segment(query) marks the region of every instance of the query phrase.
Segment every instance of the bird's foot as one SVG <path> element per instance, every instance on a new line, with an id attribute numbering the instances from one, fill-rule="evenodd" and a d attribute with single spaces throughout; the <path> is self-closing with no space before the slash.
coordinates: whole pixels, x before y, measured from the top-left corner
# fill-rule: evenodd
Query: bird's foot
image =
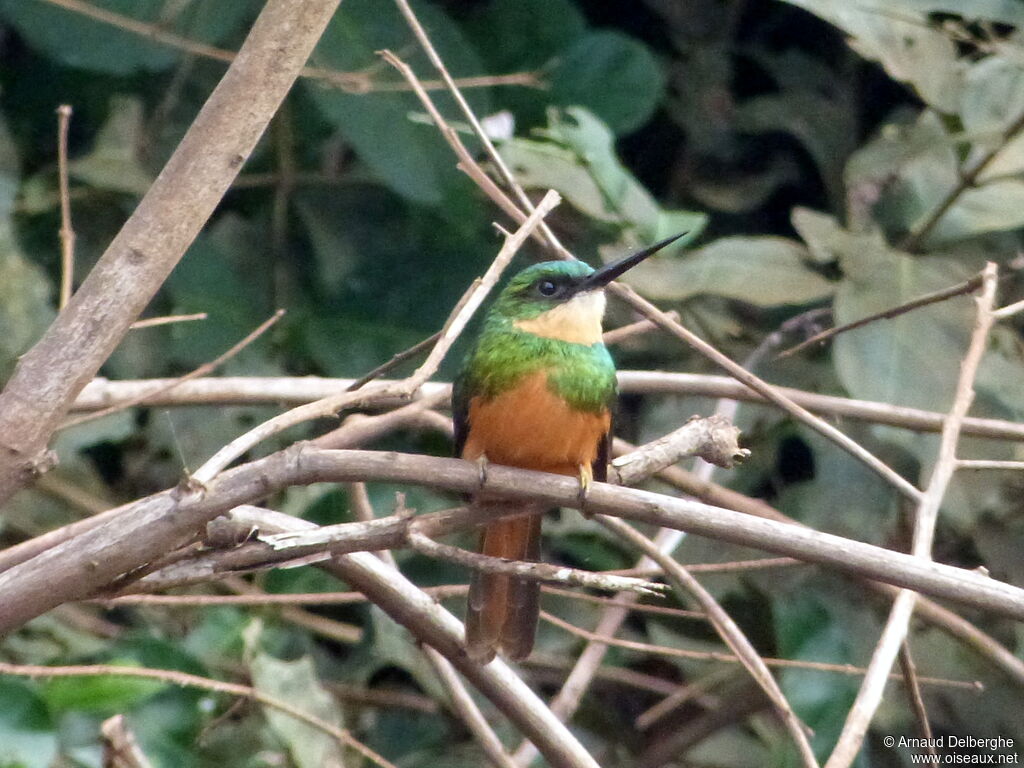
<path id="1" fill-rule="evenodd" d="M 486 454 L 481 454 L 476 460 L 478 471 L 478 490 L 482 490 L 486 483 L 488 478 L 489 461 Z"/>
<path id="2" fill-rule="evenodd" d="M 593 481 L 593 470 L 590 464 L 580 464 L 578 479 L 579 483 L 578 492 L 579 508 L 584 517 L 588 519 L 592 518 L 593 514 L 587 510 L 587 500 L 590 487 Z"/>

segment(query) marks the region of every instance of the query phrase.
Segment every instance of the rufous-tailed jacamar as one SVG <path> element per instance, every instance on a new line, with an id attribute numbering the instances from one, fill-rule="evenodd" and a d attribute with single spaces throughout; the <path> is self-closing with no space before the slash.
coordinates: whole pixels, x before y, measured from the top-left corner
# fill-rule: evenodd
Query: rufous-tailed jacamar
<path id="1" fill-rule="evenodd" d="M 595 270 L 579 261 L 545 262 L 526 268 L 513 277 L 495 301 L 454 385 L 453 406 L 457 455 L 465 459 L 579 477 L 583 491 L 592 479 L 606 480 L 612 409 L 616 394 L 615 366 L 602 340 L 602 320 L 605 308 L 604 288 L 617 277 L 681 235 L 677 235 Z M 492 659 L 499 648 L 513 661 L 528 656 L 533 646 L 539 607 L 539 583 L 502 575 L 473 571 L 466 618 L 467 646 L 470 656 L 483 663 Z M 533 562 L 539 557 L 542 505 L 517 502 L 519 515 L 503 518 L 484 527 L 480 548 L 483 555 Z M 497 499 L 477 498 L 476 503 L 499 504 Z"/>

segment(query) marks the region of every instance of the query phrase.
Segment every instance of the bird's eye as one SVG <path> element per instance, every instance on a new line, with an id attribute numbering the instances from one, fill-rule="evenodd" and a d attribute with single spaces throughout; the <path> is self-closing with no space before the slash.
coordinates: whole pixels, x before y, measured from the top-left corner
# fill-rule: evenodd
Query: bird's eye
<path id="1" fill-rule="evenodd" d="M 558 286 L 553 282 L 549 280 L 545 280 L 537 283 L 537 290 L 541 295 L 549 297 L 554 295 L 558 291 Z"/>

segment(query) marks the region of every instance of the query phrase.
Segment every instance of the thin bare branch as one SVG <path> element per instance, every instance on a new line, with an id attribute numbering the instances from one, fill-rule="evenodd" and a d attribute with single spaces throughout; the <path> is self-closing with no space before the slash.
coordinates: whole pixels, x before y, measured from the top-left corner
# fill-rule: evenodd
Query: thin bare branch
<path id="1" fill-rule="evenodd" d="M 75 256 L 75 233 L 72 225 L 71 212 L 71 204 L 68 177 L 68 133 L 72 109 L 70 105 L 64 104 L 57 108 L 58 122 L 58 174 L 61 220 L 59 235 L 61 244 L 61 281 L 59 299 L 59 308 L 63 309 L 69 302 L 73 291 Z"/>
<path id="2" fill-rule="evenodd" d="M 974 379 L 988 343 L 988 336 L 994 321 L 992 314 L 997 284 L 997 268 L 991 263 L 982 271 L 983 287 L 977 302 L 977 316 L 968 349 L 962 363 L 953 404 L 943 430 L 937 459 L 927 488 L 916 510 L 912 551 L 913 556 L 922 561 L 929 561 L 938 511 L 956 467 L 956 452 L 962 422 L 974 398 Z M 906 638 L 917 597 L 914 591 L 903 589 L 897 596 L 870 662 L 867 673 L 847 718 L 837 743 L 826 764 L 826 768 L 848 768 L 856 758 L 884 691 L 885 683 L 896 657 Z"/>
<path id="3" fill-rule="evenodd" d="M 73 677 L 129 677 L 155 680 L 182 687 L 190 687 L 249 699 L 265 706 L 275 709 L 328 735 L 343 746 L 348 746 L 382 768 L 396 768 L 393 764 L 353 737 L 349 731 L 338 727 L 288 703 L 248 686 L 216 680 L 174 670 L 108 665 L 56 666 L 23 665 L 0 662 L 0 674 L 36 678 Z"/>
<path id="4" fill-rule="evenodd" d="M 452 708 L 473 735 L 491 763 L 498 768 L 519 768 L 508 753 L 465 687 L 450 662 L 434 648 L 428 646 L 423 649 L 428 662 L 434 670 L 447 693 Z"/>
<path id="5" fill-rule="evenodd" d="M 133 322 L 130 326 L 130 330 L 135 330 L 185 322 L 189 322 L 207 319 L 209 313 L 203 312 L 197 313 L 173 315 L 148 318 Z"/>
<path id="6" fill-rule="evenodd" d="M 51 4 L 139 36 L 156 43 L 193 55 L 230 64 L 238 56 L 236 52 L 203 43 L 169 31 L 162 25 L 149 23 L 99 7 L 83 0 L 43 0 Z M 319 67 L 307 66 L 302 68 L 300 77 L 317 80 L 347 92 L 361 94 L 380 91 L 402 91 L 409 89 L 403 82 L 380 81 L 373 78 L 370 68 L 362 71 L 346 72 Z M 541 72 L 518 72 L 502 75 L 491 75 L 461 78 L 457 81 L 461 87 L 470 88 L 504 86 L 517 86 L 535 88 L 545 88 Z M 439 90 L 447 87 L 443 82 L 435 81 L 423 83 L 428 90 Z"/>
<path id="7" fill-rule="evenodd" d="M 927 750 L 932 757 L 934 763 L 938 763 L 938 758 L 927 711 L 922 694 L 916 666 L 908 643 L 905 639 L 900 651 L 900 663 L 905 682 L 906 692 L 916 719 L 921 737 L 926 740 L 925 745 Z"/>
<path id="8" fill-rule="evenodd" d="M 140 748 L 134 735 L 128 726 L 123 715 L 114 715 L 103 722 L 100 728 L 103 744 L 103 768 L 152 768 L 152 764 Z"/>
<path id="9" fill-rule="evenodd" d="M 843 325 L 825 330 L 778 354 L 778 358 L 789 357 L 811 346 L 822 343 L 838 335 L 884 319 L 891 319 L 924 306 L 943 301 L 975 291 L 982 285 L 982 279 L 979 274 L 968 280 L 946 288 L 926 294 L 899 305 Z"/>
<path id="10" fill-rule="evenodd" d="M 286 313 L 283 309 L 279 309 L 270 317 L 230 348 L 213 360 L 202 364 L 193 370 L 169 382 L 164 390 L 157 390 L 150 394 L 143 394 L 133 401 L 122 402 L 104 409 L 66 420 L 61 426 L 62 430 L 106 416 L 146 402 L 151 397 L 155 397 L 170 391 L 182 383 L 209 375 L 225 363 L 232 359 L 266 332 Z"/>
<path id="11" fill-rule="evenodd" d="M 414 521 L 408 528 L 407 537 L 412 548 L 424 555 L 457 563 L 474 570 L 508 575 L 527 581 L 537 581 L 617 592 L 624 591 L 637 592 L 644 595 L 661 595 L 669 589 L 667 585 L 629 577 L 623 577 L 536 562 L 514 561 L 466 551 L 456 547 L 436 542 L 419 530 Z"/>
<path id="12" fill-rule="evenodd" d="M 543 620 L 571 634 L 589 641 L 643 653 L 702 661 L 740 664 L 740 659 L 733 654 L 715 651 L 702 651 L 621 639 L 586 630 L 543 610 L 540 615 Z M 766 657 L 761 659 L 767 667 L 801 669 L 852 676 L 864 676 L 868 670 L 854 665 Z M 980 682 L 928 677 L 918 677 L 923 684 L 979 692 L 984 689 Z M 895 681 L 902 681 L 902 675 L 891 673 L 889 679 Z"/>
<path id="13" fill-rule="evenodd" d="M 384 481 L 413 483 L 465 493 L 483 490 L 511 499 L 534 500 L 555 506 L 580 507 L 578 483 L 572 478 L 499 466 L 490 467 L 482 486 L 476 464 L 459 460 L 374 451 L 323 451 L 300 445 L 230 471 L 206 490 L 185 488 L 158 494 L 103 516 L 100 524 L 0 573 L 0 590 L 10 597 L 0 603 L 0 632 L 5 632 L 57 604 L 86 597 L 190 540 L 205 524 L 219 514 L 291 485 L 318 482 Z M 588 510 L 692 532 L 821 564 L 1024 619 L 1024 590 L 974 572 L 940 564 L 833 535 L 647 491 L 593 483 L 585 501 Z M 359 549 L 377 549 L 394 547 L 392 536 L 404 535 L 403 522 L 382 518 L 372 523 L 354 523 L 350 526 L 369 526 Z M 430 514 L 437 519 L 437 536 L 493 519 L 487 511 L 459 509 Z M 286 550 L 288 556 L 308 555 L 301 549 Z"/>
<path id="14" fill-rule="evenodd" d="M 150 394 L 149 404 L 156 406 L 277 404 L 302 405 L 337 393 L 354 384 L 352 379 L 336 379 L 305 376 L 301 377 L 220 377 L 197 380 L 177 387 L 172 391 L 158 397 L 151 393 L 162 388 L 172 379 L 113 381 L 100 378 L 89 383 L 75 402 L 74 410 L 89 411 L 137 397 L 144 391 Z M 825 416 L 884 424 L 927 433 L 940 433 L 945 414 L 869 401 L 857 400 L 780 387 L 779 391 L 809 410 Z M 626 394 L 668 394 L 726 398 L 755 403 L 767 403 L 764 399 L 740 383 L 728 377 L 676 372 L 620 370 L 618 374 L 619 391 Z M 967 417 L 964 423 L 964 435 L 1024 443 L 1024 424 L 1004 420 Z M 449 385 L 438 382 L 428 382 L 419 390 L 423 396 L 450 391 Z M 382 399 L 378 402 L 382 406 L 392 406 L 399 402 L 398 398 Z M 382 380 L 380 384 L 392 384 L 395 380 Z"/>
<path id="15" fill-rule="evenodd" d="M 1006 126 L 994 147 L 977 158 L 969 168 L 960 170 L 958 181 L 928 215 L 913 227 L 901 244 L 903 250 L 914 252 L 920 249 L 936 226 L 966 191 L 976 186 L 981 175 L 1014 138 L 1018 136 L 1024 128 L 1024 112 L 1023 112 Z"/>

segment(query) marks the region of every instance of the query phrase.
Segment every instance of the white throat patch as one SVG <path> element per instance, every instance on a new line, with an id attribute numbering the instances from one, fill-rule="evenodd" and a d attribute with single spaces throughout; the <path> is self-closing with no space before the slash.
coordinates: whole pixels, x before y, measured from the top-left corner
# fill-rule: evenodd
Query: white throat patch
<path id="1" fill-rule="evenodd" d="M 577 344 L 590 345 L 600 342 L 602 338 L 602 323 L 606 302 L 604 290 L 597 290 L 579 294 L 534 318 L 514 321 L 514 326 L 519 329 L 539 336 Z"/>

